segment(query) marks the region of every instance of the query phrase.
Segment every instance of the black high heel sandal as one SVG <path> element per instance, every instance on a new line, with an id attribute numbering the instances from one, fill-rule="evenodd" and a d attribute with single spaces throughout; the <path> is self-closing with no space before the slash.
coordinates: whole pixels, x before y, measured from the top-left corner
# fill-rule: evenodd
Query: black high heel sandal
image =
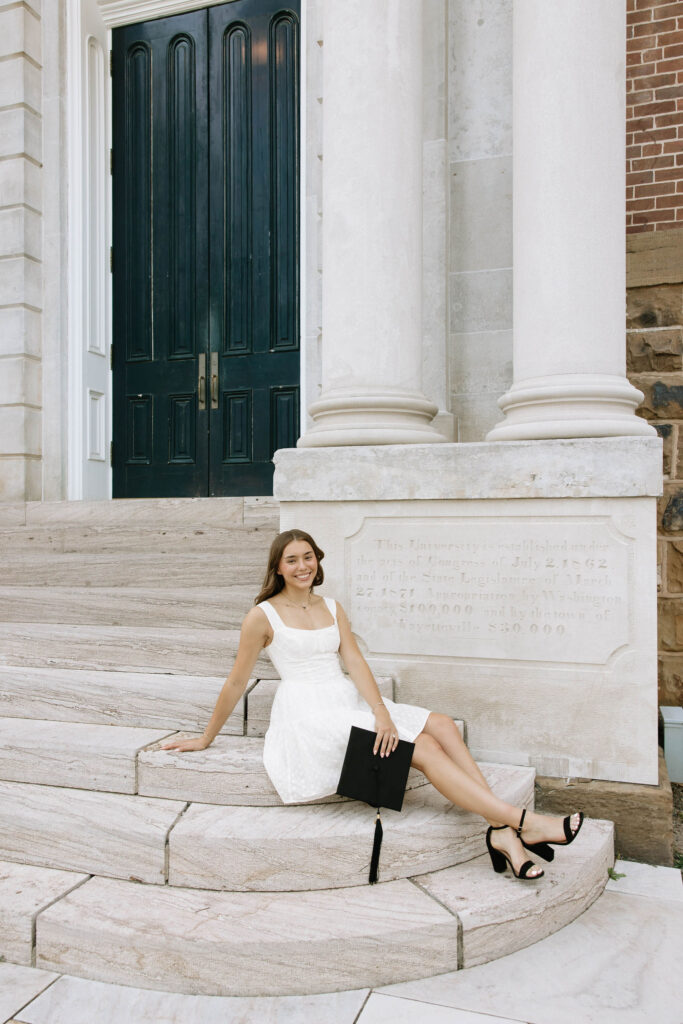
<path id="1" fill-rule="evenodd" d="M 495 872 L 503 873 L 508 865 L 516 878 L 527 880 L 535 880 L 544 876 L 542 868 L 536 875 L 528 875 L 529 870 L 538 866 L 530 860 L 524 861 L 517 874 L 509 857 L 504 852 L 493 847 L 491 841 L 491 832 L 513 826 L 502 825 L 504 826 L 489 826 L 486 835 L 486 842 L 489 855 Z M 521 830 L 527 809 L 523 809 L 519 825 L 515 831 L 517 836 L 521 840 Z"/>
<path id="2" fill-rule="evenodd" d="M 579 823 L 574 833 L 571 828 L 571 815 L 566 816 L 563 820 L 563 825 L 565 836 L 565 841 L 546 841 L 533 844 L 527 844 L 520 836 L 523 846 L 535 854 L 548 861 L 552 861 L 554 857 L 554 851 L 551 847 L 556 844 L 561 846 L 568 845 L 576 838 L 582 826 L 584 820 L 584 816 L 583 812 L 579 812 Z M 521 820 L 519 828 L 521 830 L 522 822 Z"/>

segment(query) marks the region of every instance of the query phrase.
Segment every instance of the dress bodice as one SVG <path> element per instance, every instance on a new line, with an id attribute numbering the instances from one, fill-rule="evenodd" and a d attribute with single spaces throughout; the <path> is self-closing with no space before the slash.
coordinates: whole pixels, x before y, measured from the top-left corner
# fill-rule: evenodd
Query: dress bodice
<path id="1" fill-rule="evenodd" d="M 325 597 L 325 602 L 335 621 L 330 626 L 316 629 L 302 629 L 285 625 L 273 605 L 267 599 L 258 605 L 265 613 L 273 629 L 273 641 L 265 648 L 272 663 L 282 681 L 291 680 L 317 682 L 331 677 L 336 678 L 342 674 L 338 654 L 340 638 L 336 612 L 336 603 L 333 599 Z"/>

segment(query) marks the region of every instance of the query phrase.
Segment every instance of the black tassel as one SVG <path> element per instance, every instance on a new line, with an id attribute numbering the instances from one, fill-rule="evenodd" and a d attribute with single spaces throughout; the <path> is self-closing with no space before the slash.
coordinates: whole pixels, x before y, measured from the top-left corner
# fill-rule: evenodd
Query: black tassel
<path id="1" fill-rule="evenodd" d="M 383 829 L 380 814 L 380 810 L 378 807 L 377 813 L 373 846 L 371 858 L 369 878 L 369 883 L 372 884 L 376 883 L 378 879 L 378 871 L 380 852 L 383 834 Z"/>

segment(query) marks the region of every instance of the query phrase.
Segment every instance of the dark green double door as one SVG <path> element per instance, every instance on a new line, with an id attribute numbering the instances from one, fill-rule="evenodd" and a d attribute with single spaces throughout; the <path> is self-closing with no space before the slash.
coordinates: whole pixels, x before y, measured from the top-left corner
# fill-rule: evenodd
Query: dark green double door
<path id="1" fill-rule="evenodd" d="M 295 445 L 299 433 L 298 114 L 298 3 L 282 9 L 270 0 L 237 0 L 231 3 L 113 30 L 113 370 L 114 374 L 113 475 L 114 497 L 140 497 L 271 494 L 273 451 Z"/>

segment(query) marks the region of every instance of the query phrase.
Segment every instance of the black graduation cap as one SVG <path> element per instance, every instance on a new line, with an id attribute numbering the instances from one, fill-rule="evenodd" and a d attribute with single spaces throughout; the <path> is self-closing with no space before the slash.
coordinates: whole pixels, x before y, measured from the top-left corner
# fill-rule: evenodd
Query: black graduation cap
<path id="1" fill-rule="evenodd" d="M 337 790 L 337 794 L 366 802 L 377 808 L 374 839 L 370 867 L 369 884 L 377 882 L 380 851 L 383 833 L 380 812 L 381 807 L 401 811 L 406 784 L 415 746 L 412 742 L 400 740 L 389 756 L 381 757 L 373 752 L 377 736 L 376 732 L 352 726 Z"/>

